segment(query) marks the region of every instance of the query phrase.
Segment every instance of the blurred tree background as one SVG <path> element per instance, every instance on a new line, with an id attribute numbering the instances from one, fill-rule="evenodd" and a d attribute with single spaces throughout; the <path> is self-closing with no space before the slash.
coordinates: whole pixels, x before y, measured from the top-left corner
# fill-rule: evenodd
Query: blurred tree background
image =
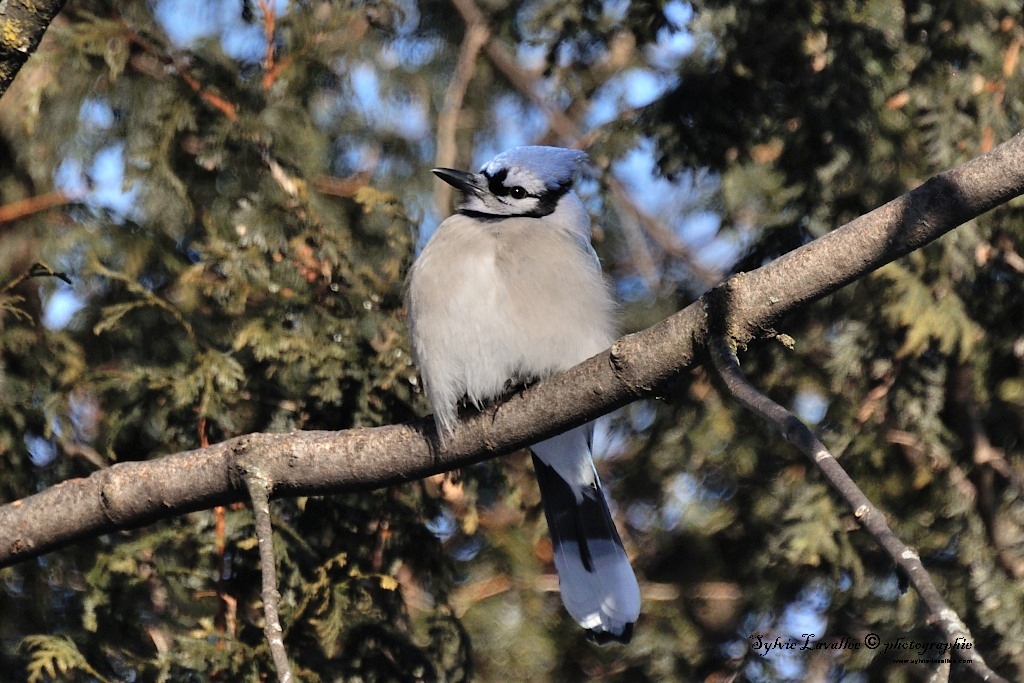
<path id="1" fill-rule="evenodd" d="M 119 461 L 153 458 L 249 432 L 347 428 L 406 421 L 429 412 L 408 355 L 402 310 L 403 279 L 417 247 L 452 207 L 428 169 L 438 164 L 472 169 L 508 146 L 537 143 L 584 146 L 595 164 L 580 187 L 597 225 L 595 243 L 620 297 L 624 331 L 646 327 L 685 305 L 732 272 L 752 269 L 1011 137 L 1024 115 L 1024 15 L 1017 1 L 915 2 L 530 0 L 526 2 L 235 2 L 71 0 L 0 105 L 0 500 L 4 503 Z M 632 405 L 609 421 L 600 467 L 644 590 L 644 611 L 630 646 L 592 646 L 560 606 L 538 494 L 522 453 L 439 478 L 370 493 L 281 501 L 274 504 L 286 644 L 301 681 L 622 680 L 925 680 L 931 670 L 867 649 L 756 653 L 752 634 L 830 643 L 849 637 L 938 639 L 922 622 L 917 598 L 798 453 L 721 395 L 699 369 L 668 388 L 662 401 Z M 801 312 L 784 323 L 795 349 L 763 342 L 742 355 L 753 381 L 811 423 L 904 540 L 917 549 L 949 602 L 967 622 L 989 664 L 1010 678 L 1024 678 L 1024 203 L 1017 200 Z M 0 679 L 16 681 L 265 681 L 271 664 L 262 633 L 257 552 L 250 512 L 239 507 L 193 514 L 71 547 L 0 571 Z"/>

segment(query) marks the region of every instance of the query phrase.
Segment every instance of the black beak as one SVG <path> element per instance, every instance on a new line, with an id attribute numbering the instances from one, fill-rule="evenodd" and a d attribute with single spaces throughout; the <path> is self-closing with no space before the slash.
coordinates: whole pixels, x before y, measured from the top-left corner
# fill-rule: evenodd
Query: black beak
<path id="1" fill-rule="evenodd" d="M 445 168 L 436 168 L 431 170 L 436 176 L 464 193 L 471 194 L 477 194 L 482 190 L 481 178 L 479 175 L 458 170 Z"/>

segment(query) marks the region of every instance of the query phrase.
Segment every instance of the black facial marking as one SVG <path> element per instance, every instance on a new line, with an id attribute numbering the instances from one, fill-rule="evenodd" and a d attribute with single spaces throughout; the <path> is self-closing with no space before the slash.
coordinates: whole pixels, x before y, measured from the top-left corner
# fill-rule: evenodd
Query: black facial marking
<path id="1" fill-rule="evenodd" d="M 482 222 L 490 223 L 502 221 L 517 216 L 513 216 L 505 214 L 497 214 L 462 208 L 457 209 L 458 214 L 469 217 Z"/>
<path id="2" fill-rule="evenodd" d="M 503 184 L 508 174 L 507 169 L 501 169 L 492 176 L 487 174 L 486 171 L 484 174 L 488 181 L 488 190 L 494 195 L 500 197 L 507 196 L 509 193 L 509 189 Z"/>
<path id="3" fill-rule="evenodd" d="M 554 189 L 549 190 L 539 197 L 539 203 L 535 209 L 525 215 L 532 217 L 542 217 L 553 213 L 559 201 L 571 188 L 571 183 L 567 183 Z"/>
<path id="4" fill-rule="evenodd" d="M 480 171 L 487 181 L 489 194 L 497 198 L 510 207 L 515 205 L 501 198 L 508 197 L 515 200 L 520 200 L 532 197 L 537 200 L 537 205 L 530 210 L 515 214 L 497 213 L 490 213 L 474 209 L 460 208 L 457 213 L 479 220 L 490 222 L 503 220 L 507 218 L 522 217 L 540 218 L 553 213 L 559 201 L 572 187 L 571 181 L 547 190 L 540 194 L 530 194 L 526 189 L 519 185 L 508 187 L 504 184 L 508 176 L 508 169 L 500 169 L 492 175 L 485 170 Z"/>

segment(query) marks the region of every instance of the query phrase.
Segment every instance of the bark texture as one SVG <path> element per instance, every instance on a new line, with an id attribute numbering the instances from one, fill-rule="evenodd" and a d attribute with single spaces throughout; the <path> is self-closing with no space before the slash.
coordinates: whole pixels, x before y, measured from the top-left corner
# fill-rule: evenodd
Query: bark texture
<path id="1" fill-rule="evenodd" d="M 6 566 L 83 539 L 246 498 L 242 475 L 246 464 L 256 457 L 275 497 L 373 489 L 442 472 L 510 452 L 595 418 L 638 399 L 656 395 L 660 387 L 701 360 L 710 335 L 724 333 L 739 345 L 775 335 L 774 326 L 787 314 L 940 237 L 954 228 L 1024 193 L 1024 132 L 985 154 L 932 180 L 817 240 L 754 271 L 738 275 L 684 309 L 652 327 L 618 340 L 611 349 L 565 372 L 518 393 L 500 405 L 464 417 L 446 449 L 439 448 L 431 419 L 404 425 L 343 431 L 245 435 L 205 448 L 147 461 L 121 463 L 0 507 L 0 566 Z"/>

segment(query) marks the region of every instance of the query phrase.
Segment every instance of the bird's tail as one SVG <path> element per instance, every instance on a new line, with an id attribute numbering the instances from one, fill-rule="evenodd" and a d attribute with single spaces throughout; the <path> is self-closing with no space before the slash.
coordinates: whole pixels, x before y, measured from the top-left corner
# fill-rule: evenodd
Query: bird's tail
<path id="1" fill-rule="evenodd" d="M 534 465 L 550 533 L 563 603 L 571 616 L 590 633 L 591 638 L 600 644 L 613 640 L 629 643 L 640 609 L 639 586 L 613 521 L 593 464 L 590 446 L 591 425 L 585 425 L 538 444 L 532 448 Z"/>

